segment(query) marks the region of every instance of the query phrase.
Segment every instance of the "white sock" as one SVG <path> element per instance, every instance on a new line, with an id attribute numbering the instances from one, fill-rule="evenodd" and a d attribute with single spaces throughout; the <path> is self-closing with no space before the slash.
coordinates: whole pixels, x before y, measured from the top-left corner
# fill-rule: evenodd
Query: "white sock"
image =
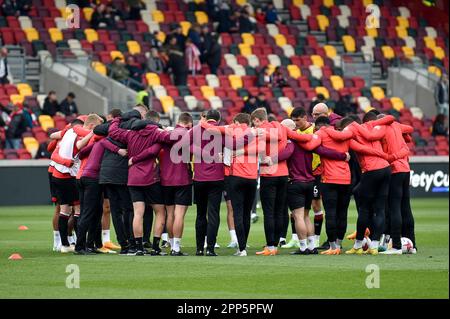
<path id="1" fill-rule="evenodd" d="M 357 240 L 356 238 L 354 245 L 354 249 L 358 249 L 362 248 L 363 240 Z"/>
<path id="2" fill-rule="evenodd" d="M 172 239 L 171 239 L 173 244 L 172 247 L 172 248 L 175 252 L 179 252 L 180 250 L 181 238 L 174 238 Z"/>
<path id="3" fill-rule="evenodd" d="M 374 240 L 372 241 L 371 241 L 370 245 L 370 249 L 378 249 L 379 247 L 379 241 Z"/>
<path id="4" fill-rule="evenodd" d="M 61 240 L 60 236 L 59 231 L 53 231 L 54 239 L 54 246 L 60 246 L 61 244 Z"/>
<path id="5" fill-rule="evenodd" d="M 292 240 L 297 241 L 299 240 L 298 235 L 295 233 L 293 233 L 292 236 Z"/>
<path id="6" fill-rule="evenodd" d="M 282 242 L 282 241 L 286 241 L 286 238 L 280 237 L 279 241 Z"/>
<path id="7" fill-rule="evenodd" d="M 273 246 L 268 246 L 267 248 L 271 250 L 275 249 L 275 247 Z"/>
<path id="8" fill-rule="evenodd" d="M 329 242 L 331 250 L 332 249 L 333 250 L 337 249 L 337 246 L 335 241 L 331 242 Z"/>
<path id="9" fill-rule="evenodd" d="M 336 242 L 337 248 L 339 248 L 340 249 L 342 241 L 341 239 L 337 239 Z"/>
<path id="10" fill-rule="evenodd" d="M 236 232 L 234 229 L 229 231 L 231 240 L 231 242 L 236 243 L 238 242 L 237 235 L 236 236 Z"/>
<path id="11" fill-rule="evenodd" d="M 316 241 L 320 241 L 320 235 L 315 235 L 315 237 Z"/>
<path id="12" fill-rule="evenodd" d="M 102 239 L 103 243 L 110 242 L 110 230 L 108 229 L 106 230 L 102 230 Z"/>
<path id="13" fill-rule="evenodd" d="M 169 241 L 168 239 L 171 248 L 175 247 L 174 246 L 174 238 L 169 238 Z"/>
<path id="14" fill-rule="evenodd" d="M 75 243 L 77 240 L 76 232 L 74 230 L 72 236 L 74 240 Z"/>
<path id="15" fill-rule="evenodd" d="M 301 239 L 299 240 L 300 244 L 300 249 L 301 251 L 305 251 L 307 247 L 307 240 L 305 239 Z"/>
<path id="16" fill-rule="evenodd" d="M 315 235 L 311 235 L 313 236 L 308 236 L 307 238 L 308 244 L 308 248 L 309 250 L 313 250 L 315 247 L 316 243 L 315 239 Z"/>
<path id="17" fill-rule="evenodd" d="M 161 235 L 161 239 L 164 241 L 168 241 L 168 233 L 164 233 Z"/>
<path id="18" fill-rule="evenodd" d="M 67 237 L 68 239 L 69 244 L 71 244 L 75 242 L 73 238 L 73 236 L 69 236 Z"/>

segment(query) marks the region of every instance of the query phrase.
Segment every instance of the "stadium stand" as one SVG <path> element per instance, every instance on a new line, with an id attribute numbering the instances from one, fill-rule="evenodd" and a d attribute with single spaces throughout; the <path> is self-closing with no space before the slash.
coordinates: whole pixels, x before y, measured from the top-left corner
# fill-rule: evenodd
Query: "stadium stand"
<path id="1" fill-rule="evenodd" d="M 287 117 L 293 108 L 299 106 L 309 109 L 312 100 L 320 93 L 325 97 L 332 108 L 342 97 L 350 95 L 357 101 L 360 114 L 373 108 L 395 115 L 403 123 L 414 126 L 413 142 L 410 146 L 412 155 L 448 155 L 448 139 L 444 137 L 432 137 L 431 132 L 433 119 L 422 113 L 419 108 L 409 108 L 400 98 L 387 95 L 384 89 L 378 86 L 368 87 L 362 77 L 344 77 L 342 59 L 336 44 L 342 44 L 346 53 L 362 53 L 367 63 L 377 62 L 381 64 L 384 74 L 389 66 L 420 59 L 427 62 L 429 72 L 439 76 L 444 72 L 448 73 L 448 34 L 430 25 L 425 19 L 412 16 L 410 10 L 405 6 L 396 7 L 389 1 L 375 0 L 381 11 L 378 30 L 366 28 L 366 7 L 373 2 L 369 0 L 274 0 L 275 9 L 287 11 L 289 18 L 281 23 L 257 23 L 255 33 L 220 33 L 219 40 L 222 51 L 221 62 L 216 75 L 212 74 L 208 65 L 203 63 L 200 74 L 188 75 L 187 86 L 175 86 L 168 73 L 144 73 L 139 79 L 143 86 L 150 86 L 153 92 L 152 105 L 157 112 L 167 113 L 176 106 L 183 111 L 193 110 L 201 101 L 205 108 L 219 109 L 225 122 L 229 122 L 233 116 L 240 111 L 249 95 L 265 94 L 272 111 L 279 120 Z M 3 46 L 22 46 L 28 56 L 36 56 L 43 53 L 55 56 L 58 48 L 65 48 L 64 56 L 78 56 L 82 50 L 92 55 L 92 68 L 102 75 L 107 75 L 109 66 L 116 57 L 124 61 L 132 54 L 138 64 L 144 64 L 155 40 L 164 41 L 173 23 L 180 23 L 185 36 L 195 23 L 208 25 L 210 30 L 214 29 L 213 21 L 208 14 L 205 1 L 199 0 L 192 1 L 172 0 L 163 1 L 145 0 L 146 8 L 140 11 L 141 20 L 117 20 L 114 28 L 94 29 L 91 24 L 96 9 L 92 7 L 81 8 L 80 29 L 68 29 L 65 20 L 67 14 L 65 1 L 53 0 L 35 0 L 27 15 L 13 16 L 0 16 L 0 36 Z M 5 149 L 5 129 L 0 127 L 0 159 L 30 158 L 34 156 L 39 146 L 47 141 L 48 133 L 63 127 L 69 119 L 58 116 L 41 115 L 42 100 L 27 83 L 0 84 L 0 105 L 14 104 L 24 108 L 34 115 L 34 127 L 23 134 L 20 150 Z M 271 73 L 277 66 L 288 84 L 283 87 L 257 86 L 258 73 L 267 65 Z M 98 4 L 112 4 L 119 12 L 127 10 L 126 1 L 102 0 Z M 302 35 L 295 22 L 304 21 L 308 25 L 307 35 Z M 257 2 L 233 0 L 230 6 L 237 8 Z M 326 44 L 320 44 L 315 36 L 316 31 L 326 34 Z"/>

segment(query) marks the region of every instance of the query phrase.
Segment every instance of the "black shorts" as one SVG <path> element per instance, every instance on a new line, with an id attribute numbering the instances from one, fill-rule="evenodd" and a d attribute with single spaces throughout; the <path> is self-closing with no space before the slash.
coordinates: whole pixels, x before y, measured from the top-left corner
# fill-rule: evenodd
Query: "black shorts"
<path id="1" fill-rule="evenodd" d="M 223 193 L 225 201 L 227 201 L 231 200 L 230 196 L 228 195 L 230 194 L 229 187 L 230 187 L 229 182 L 229 176 L 225 176 L 224 179 L 224 191 Z"/>
<path id="2" fill-rule="evenodd" d="M 292 211 L 296 209 L 304 207 L 306 210 L 310 210 L 313 197 L 314 187 L 314 182 L 305 182 L 291 181 L 288 183 L 287 194 L 287 200 L 289 208 Z"/>
<path id="3" fill-rule="evenodd" d="M 104 183 L 102 186 L 101 184 L 103 191 L 102 190 L 103 195 L 103 199 L 109 200 L 108 193 L 107 195 L 106 187 L 104 187 Z"/>
<path id="4" fill-rule="evenodd" d="M 192 204 L 192 184 L 188 185 L 180 186 L 162 186 L 163 196 L 164 200 L 164 204 L 168 206 L 176 205 L 191 206 Z"/>
<path id="5" fill-rule="evenodd" d="M 144 202 L 151 205 L 156 204 L 164 205 L 164 201 L 162 189 L 160 182 L 147 186 L 130 186 L 128 187 L 130 194 L 132 202 Z"/>
<path id="6" fill-rule="evenodd" d="M 56 188 L 54 184 L 52 173 L 49 172 L 48 174 L 49 176 L 49 183 L 51 198 L 52 203 L 58 204 L 58 199 L 56 191 Z"/>
<path id="7" fill-rule="evenodd" d="M 315 177 L 315 180 L 313 186 L 313 199 L 315 199 L 316 200 L 321 198 L 320 186 L 321 182 L 321 176 L 319 175 Z"/>
<path id="8" fill-rule="evenodd" d="M 56 196 L 60 205 L 75 205 L 79 204 L 79 192 L 76 185 L 76 180 L 74 177 L 65 179 L 63 179 L 52 177 L 54 186 L 55 188 Z"/>

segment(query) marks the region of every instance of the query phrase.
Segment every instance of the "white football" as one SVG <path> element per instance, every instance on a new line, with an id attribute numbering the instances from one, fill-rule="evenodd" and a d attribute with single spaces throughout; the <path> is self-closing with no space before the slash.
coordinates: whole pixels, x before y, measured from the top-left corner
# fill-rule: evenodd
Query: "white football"
<path id="1" fill-rule="evenodd" d="M 365 237 L 363 240 L 362 245 L 363 250 L 365 251 L 369 249 L 371 242 L 370 238 L 369 237 Z"/>
<path id="2" fill-rule="evenodd" d="M 411 254 L 414 247 L 413 243 L 409 238 L 403 237 L 401 238 L 402 248 L 402 253 L 405 254 Z"/>

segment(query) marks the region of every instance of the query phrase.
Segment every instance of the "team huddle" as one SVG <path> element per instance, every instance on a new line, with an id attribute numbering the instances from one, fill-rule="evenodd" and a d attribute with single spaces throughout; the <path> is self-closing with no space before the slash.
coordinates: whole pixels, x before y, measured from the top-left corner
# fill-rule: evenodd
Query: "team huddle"
<path id="1" fill-rule="evenodd" d="M 195 226 L 197 256 L 217 256 L 215 250 L 220 221 L 221 201 L 225 198 L 231 242 L 229 246 L 237 249 L 235 256 L 246 256 L 251 225 L 251 217 L 258 191 L 264 218 L 265 246 L 257 255 L 276 256 L 280 248 L 296 248 L 292 255 L 320 254 L 335 255 L 343 254 L 342 245 L 347 229 L 347 214 L 352 195 L 358 212 L 356 232 L 346 238 L 354 240 L 354 246 L 344 254 L 403 254 L 404 240 L 410 243 L 407 253 L 416 253 L 414 221 L 410 205 L 409 190 L 410 170 L 408 161 L 409 149 L 407 145 L 414 128 L 396 122 L 393 116 L 381 114 L 375 110 L 368 111 L 361 120 L 356 114 L 343 118 L 329 111 L 323 102 L 313 107 L 312 116 L 314 123 L 310 123 L 304 108 L 294 108 L 289 118 L 282 121 L 269 121 L 265 108 L 257 109 L 250 114 L 238 113 L 230 125 L 220 126 L 221 114 L 216 110 L 206 111 L 195 125 L 190 113 L 180 113 L 175 127 L 162 128 L 157 113 L 140 104 L 124 114 L 115 109 L 104 118 L 96 114 L 80 116 L 61 131 L 52 134 L 49 149 L 52 153 L 49 169 L 50 187 L 56 207 L 53 222 L 55 251 L 83 255 L 119 251 L 125 255 L 165 255 L 164 247 L 170 247 L 171 256 L 186 256 L 181 247 L 185 214 L 194 202 L 197 212 Z M 119 246 L 112 243 L 109 237 L 109 210 Z M 319 240 L 324 219 L 327 242 L 319 248 Z M 290 219 L 293 237 L 289 243 L 285 242 Z M 153 239 L 149 239 L 153 224 Z"/>

